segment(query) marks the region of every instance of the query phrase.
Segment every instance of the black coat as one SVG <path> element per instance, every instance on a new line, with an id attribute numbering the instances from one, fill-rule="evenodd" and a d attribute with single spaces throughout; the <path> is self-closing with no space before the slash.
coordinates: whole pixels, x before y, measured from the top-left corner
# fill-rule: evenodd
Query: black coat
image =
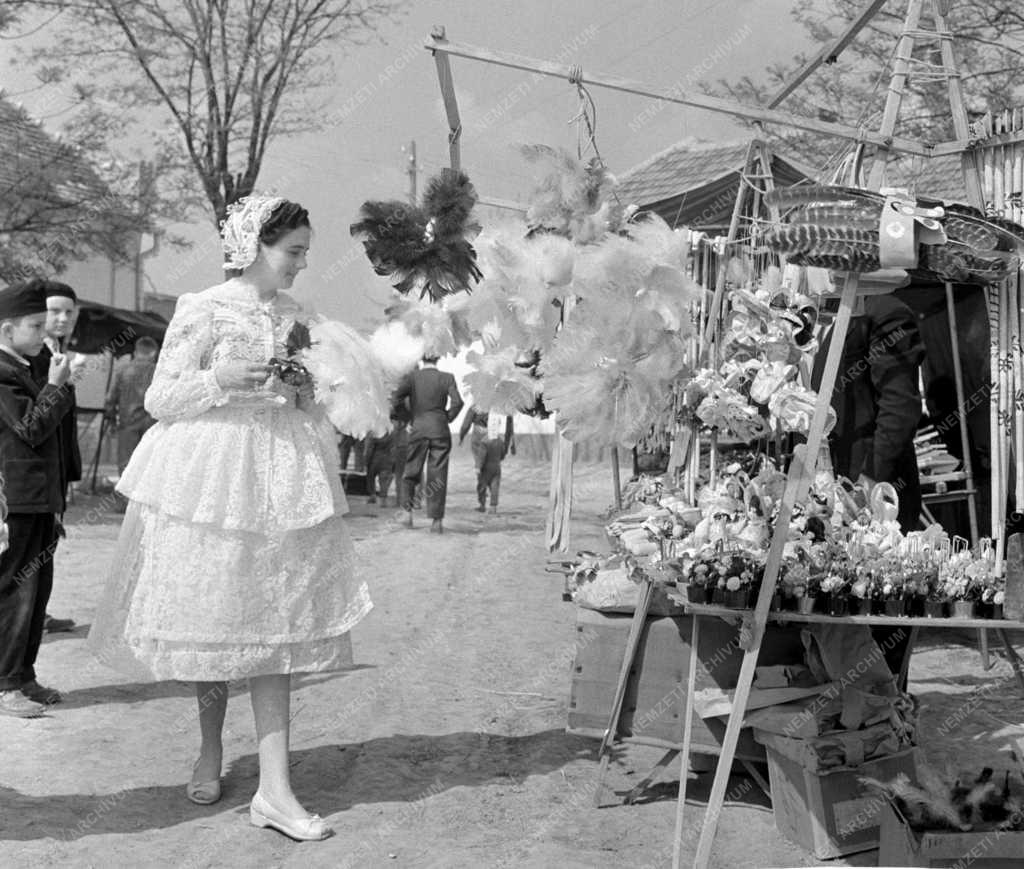
<path id="1" fill-rule="evenodd" d="M 920 367 L 925 353 L 915 317 L 909 308 L 891 295 L 865 297 L 863 313 L 851 319 L 832 400 L 838 421 L 829 439 L 835 472 L 856 481 L 862 474 L 876 482 L 889 482 L 896 488 L 900 501 L 899 520 L 904 532 L 917 527 L 921 508 L 921 494 L 914 439 L 922 414 L 922 401 L 918 384 Z M 829 341 L 824 341 L 817 357 L 814 384 L 819 382 Z"/>
<path id="2" fill-rule="evenodd" d="M 63 465 L 63 486 L 65 493 L 69 482 L 82 480 L 82 463 L 78 438 L 77 409 L 77 398 L 74 386 L 69 382 L 66 388 L 70 391 L 72 398 L 71 408 L 61 421 L 59 432 Z M 33 377 L 41 389 L 47 382 L 52 352 L 45 346 L 39 355 L 29 358 Z"/>
<path id="3" fill-rule="evenodd" d="M 73 390 L 67 386 L 56 387 L 46 383 L 41 389 L 34 379 L 30 369 L 0 350 L 0 461 L 9 513 L 63 513 L 65 506 L 63 459 L 59 431 L 61 423 L 74 404 Z"/>
<path id="4" fill-rule="evenodd" d="M 403 378 L 392 397 L 393 404 L 400 406 L 405 404 L 411 416 L 410 440 L 418 438 L 450 438 L 449 424 L 456 419 L 464 406 L 453 374 L 429 367 L 413 371 Z"/>

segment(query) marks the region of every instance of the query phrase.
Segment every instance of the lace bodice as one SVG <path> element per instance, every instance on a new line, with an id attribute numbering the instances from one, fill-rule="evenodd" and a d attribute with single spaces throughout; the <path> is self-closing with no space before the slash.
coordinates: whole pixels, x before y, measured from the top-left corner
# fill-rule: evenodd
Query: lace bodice
<path id="1" fill-rule="evenodd" d="M 218 385 L 214 372 L 218 365 L 232 361 L 267 362 L 271 357 L 285 357 L 285 344 L 289 331 L 296 322 L 308 324 L 311 316 L 290 296 L 280 293 L 274 301 L 260 302 L 251 288 L 229 281 L 196 294 L 185 294 L 180 297 L 145 401 L 146 410 L 158 421 L 172 421 L 196 416 L 214 407 L 237 403 L 296 403 L 295 388 L 272 376 L 261 390 L 224 390 Z"/>

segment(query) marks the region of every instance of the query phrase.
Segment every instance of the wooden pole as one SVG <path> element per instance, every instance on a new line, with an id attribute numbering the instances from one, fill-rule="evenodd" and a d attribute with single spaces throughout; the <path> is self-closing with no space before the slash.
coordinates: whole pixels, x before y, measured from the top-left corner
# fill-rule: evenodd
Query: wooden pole
<path id="1" fill-rule="evenodd" d="M 822 121 L 772 109 L 746 105 L 700 93 L 680 93 L 677 89 L 651 90 L 632 80 L 612 76 L 587 74 L 579 77 L 581 83 L 588 85 L 703 109 L 755 121 L 760 121 L 813 132 L 823 135 L 884 146 L 893 151 L 921 156 L 931 156 L 933 145 L 918 140 L 882 135 L 847 125 Z M 569 80 L 572 67 L 512 53 L 481 48 L 461 43 L 454 43 L 435 35 L 423 46 L 437 55 L 442 53 L 534 73 Z"/>
<path id="2" fill-rule="evenodd" d="M 923 0 L 909 0 L 905 21 L 898 45 L 879 133 L 884 139 L 891 137 L 895 127 L 902 101 L 914 45 L 914 34 L 918 26 Z M 869 189 L 878 190 L 884 182 L 887 161 L 891 148 L 884 141 L 876 153 L 869 178 Z"/>
<path id="3" fill-rule="evenodd" d="M 957 322 L 952 282 L 946 282 L 945 286 L 949 329 L 956 391 L 959 427 L 963 456 L 963 465 L 965 477 L 965 485 L 968 492 L 967 502 L 972 545 L 977 545 L 979 537 L 976 499 L 970 445 L 970 440 L 966 416 L 967 412 L 959 347 Z"/>
<path id="4" fill-rule="evenodd" d="M 461 169 L 461 161 L 460 142 L 462 129 L 458 104 L 454 89 L 451 67 L 448 53 L 438 51 L 434 53 L 435 63 L 449 127 L 449 139 L 450 165 L 452 169 L 457 170 Z M 443 26 L 438 26 L 433 29 L 431 36 L 431 43 L 427 44 L 428 49 L 432 43 L 445 43 L 445 30 Z"/>
<path id="5" fill-rule="evenodd" d="M 795 449 L 766 561 L 764 576 L 752 619 L 750 640 L 745 650 L 713 784 L 709 798 L 694 865 L 698 869 L 708 868 L 718 822 L 746 708 L 772 599 L 780 570 L 784 546 L 789 536 L 789 527 L 794 506 L 806 499 L 822 442 L 832 393 L 836 382 L 859 280 L 858 273 L 850 273 L 843 290 L 819 390 L 822 399 L 817 402 L 806 442 Z"/>
<path id="6" fill-rule="evenodd" d="M 622 510 L 622 495 L 620 473 L 618 449 L 613 446 L 610 450 L 612 470 L 614 502 L 617 510 Z"/>
<path id="7" fill-rule="evenodd" d="M 696 713 L 694 707 L 695 686 L 700 637 L 699 631 L 700 617 L 696 615 L 691 615 L 692 622 L 690 655 L 687 679 L 687 693 L 684 711 L 684 728 L 681 755 L 681 764 L 677 804 L 673 853 L 673 867 L 677 869 L 681 864 L 681 853 L 687 782 L 691 750 L 693 717 Z"/>
<path id="8" fill-rule="evenodd" d="M 778 91 L 768 104 L 769 108 L 775 109 L 821 65 L 834 63 L 842 52 L 877 12 L 888 0 L 872 0 L 850 24 L 848 28 L 835 40 L 824 47 Z"/>

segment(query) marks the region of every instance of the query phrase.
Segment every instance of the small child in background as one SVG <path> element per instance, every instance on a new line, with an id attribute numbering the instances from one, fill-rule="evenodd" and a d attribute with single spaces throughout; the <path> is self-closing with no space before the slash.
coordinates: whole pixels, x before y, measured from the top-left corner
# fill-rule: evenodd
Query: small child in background
<path id="1" fill-rule="evenodd" d="M 491 514 L 497 513 L 501 474 L 501 463 L 510 450 L 515 455 L 513 423 L 512 417 L 479 411 L 471 407 L 467 413 L 460 428 L 460 445 L 464 440 L 466 435 L 472 428 L 471 443 L 477 474 L 477 484 L 478 512 L 485 512 L 489 491 Z"/>
<path id="2" fill-rule="evenodd" d="M 394 432 L 390 431 L 381 436 L 368 435 L 365 440 L 364 452 L 367 480 L 368 503 L 373 504 L 380 498 L 382 506 L 386 506 L 388 493 L 394 473 Z"/>

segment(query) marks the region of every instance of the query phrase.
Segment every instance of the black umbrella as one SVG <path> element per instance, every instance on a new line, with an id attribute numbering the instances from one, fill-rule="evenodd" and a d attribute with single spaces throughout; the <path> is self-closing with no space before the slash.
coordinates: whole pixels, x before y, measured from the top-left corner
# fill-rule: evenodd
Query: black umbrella
<path id="1" fill-rule="evenodd" d="M 67 349 L 78 353 L 91 354 L 109 351 L 118 356 L 131 353 L 137 340 L 144 335 L 162 343 L 168 322 L 158 314 L 121 309 L 83 300 L 79 305 L 78 319 Z"/>

